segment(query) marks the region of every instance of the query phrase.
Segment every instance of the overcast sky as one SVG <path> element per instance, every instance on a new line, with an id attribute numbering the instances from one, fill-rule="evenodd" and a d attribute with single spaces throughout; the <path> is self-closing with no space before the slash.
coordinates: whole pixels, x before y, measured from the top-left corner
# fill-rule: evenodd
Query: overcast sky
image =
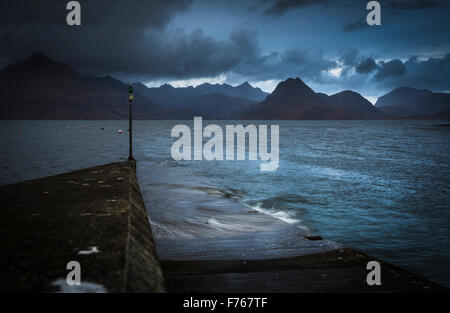
<path id="1" fill-rule="evenodd" d="M 22 59 L 39 50 L 57 60 L 67 63 L 79 71 L 97 75 L 111 75 L 123 80 L 138 80 L 154 87 L 167 82 L 177 86 L 195 85 L 205 82 L 239 84 L 246 81 L 271 93 L 278 82 L 289 77 L 300 77 L 315 90 L 329 94 L 349 89 L 359 92 L 371 100 L 399 86 L 408 86 L 436 91 L 450 91 L 450 0 L 382 0 L 382 25 L 370 27 L 365 22 L 367 0 L 361 0 L 155 0 L 150 1 L 132 0 L 80 0 L 82 26 L 69 27 L 66 23 L 66 1 L 58 0 L 35 1 L 31 0 L 17 0 L 0 3 L 0 66 Z"/>

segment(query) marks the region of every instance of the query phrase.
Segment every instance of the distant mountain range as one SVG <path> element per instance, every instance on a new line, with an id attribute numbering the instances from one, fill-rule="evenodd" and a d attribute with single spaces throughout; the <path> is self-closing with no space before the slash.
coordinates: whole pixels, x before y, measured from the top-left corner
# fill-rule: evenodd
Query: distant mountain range
<path id="1" fill-rule="evenodd" d="M 428 90 L 421 90 L 405 87 L 400 87 L 379 98 L 375 105 L 386 115 L 394 117 L 409 118 L 422 118 L 426 117 L 431 118 L 440 118 L 447 119 L 450 117 L 449 113 L 450 107 L 450 94 L 446 93 L 434 93 Z"/>
<path id="2" fill-rule="evenodd" d="M 233 119 L 239 114 L 246 112 L 256 103 L 265 98 L 268 94 L 257 88 L 252 87 L 248 82 L 235 87 L 227 84 L 203 84 L 196 87 L 175 88 L 167 84 L 157 88 L 149 88 L 141 83 L 135 83 L 134 88 L 148 99 L 152 100 L 170 110 L 174 110 L 181 111 L 186 118 L 192 118 L 193 115 L 200 115 L 206 118 L 213 119 Z"/>
<path id="3" fill-rule="evenodd" d="M 362 119 L 383 119 L 383 113 L 369 101 L 358 93 L 348 90 L 342 92 L 329 96 L 324 94 L 320 94 L 321 98 L 326 102 L 336 107 L 351 113 Z"/>
<path id="4" fill-rule="evenodd" d="M 320 93 L 316 93 L 299 78 L 294 79 L 290 78 L 285 81 L 280 83 L 273 92 L 263 101 L 254 106 L 253 110 L 245 117 L 251 119 L 265 119 L 270 116 L 274 119 L 329 119 L 333 120 L 338 119 L 383 119 L 383 114 L 366 99 L 358 93 L 351 91 L 346 91 L 330 96 Z"/>
<path id="5" fill-rule="evenodd" d="M 269 116 L 273 119 L 294 119 L 354 119 L 357 115 L 339 108 L 324 100 L 322 95 L 316 93 L 310 88 L 299 78 L 294 79 L 290 78 L 285 81 L 280 83 L 273 92 L 263 101 L 255 105 L 249 114 L 244 115 L 243 118 L 248 119 L 265 119 Z"/>
<path id="6" fill-rule="evenodd" d="M 375 106 L 358 93 L 348 90 L 329 96 L 322 93 L 316 93 L 299 78 L 290 78 L 278 84 L 272 93 L 268 94 L 246 82 L 236 87 L 226 84 L 203 84 L 196 87 L 175 88 L 167 84 L 157 88 L 149 88 L 140 83 L 133 83 L 135 98 L 133 105 L 133 118 L 138 119 L 191 119 L 195 116 L 201 116 L 206 119 L 393 119 L 450 119 L 450 94 L 401 87 L 379 98 Z M 41 53 L 37 53 L 22 62 L 9 65 L 0 71 L 0 91 L 2 95 L 0 102 L 0 119 L 128 119 L 127 84 L 109 76 L 101 77 L 82 75 L 63 63 L 53 61 Z"/>
<path id="7" fill-rule="evenodd" d="M 246 82 L 236 87 L 226 84 L 207 84 L 209 83 L 202 84 L 196 87 L 187 87 L 175 88 L 167 84 L 157 88 L 149 88 L 140 83 L 135 83 L 135 88 L 141 93 L 147 97 L 164 106 L 172 108 L 182 108 L 194 102 L 193 99 L 213 93 L 225 95 L 232 98 L 248 99 L 257 102 L 264 100 L 268 94 L 260 90 L 262 89 L 252 87 L 248 82 Z"/>
<path id="8" fill-rule="evenodd" d="M 128 117 L 128 102 L 127 85 L 109 76 L 105 77 L 84 76 L 79 74 L 65 64 L 52 61 L 41 53 L 37 53 L 20 63 L 10 65 L 0 71 L 0 94 L 2 94 L 0 106 L 0 119 L 123 119 Z M 148 118 L 161 119 L 171 118 L 176 112 L 169 111 L 149 100 L 137 92 L 133 110 L 135 119 L 144 119 Z"/>

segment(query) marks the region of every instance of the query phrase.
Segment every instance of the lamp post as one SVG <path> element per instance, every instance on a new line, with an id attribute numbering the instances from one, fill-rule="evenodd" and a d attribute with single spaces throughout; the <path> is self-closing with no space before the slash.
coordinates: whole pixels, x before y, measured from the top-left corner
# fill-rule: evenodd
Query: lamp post
<path id="1" fill-rule="evenodd" d="M 130 82 L 129 84 L 129 156 L 128 160 L 134 160 L 132 152 L 132 103 L 134 98 L 133 93 L 132 86 Z"/>

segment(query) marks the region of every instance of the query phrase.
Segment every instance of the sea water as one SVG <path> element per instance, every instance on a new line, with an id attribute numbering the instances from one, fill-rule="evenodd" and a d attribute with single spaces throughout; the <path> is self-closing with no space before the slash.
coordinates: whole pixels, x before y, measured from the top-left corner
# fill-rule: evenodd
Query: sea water
<path id="1" fill-rule="evenodd" d="M 450 287 L 450 127 L 441 126 L 439 121 L 269 121 L 280 126 L 279 168 L 273 172 L 261 172 L 258 161 L 173 161 L 170 150 L 174 139 L 170 135 L 172 127 L 181 121 L 134 121 L 134 155 L 138 162 L 138 177 L 143 195 L 147 203 L 166 209 L 164 217 L 158 220 L 163 223 L 173 221 L 182 232 L 183 227 L 194 233 L 199 219 L 198 198 L 204 193 L 229 199 L 278 218 L 308 231 L 339 242 L 390 262 Z M 126 159 L 128 155 L 128 121 L 0 121 L 0 184 L 2 185 Z M 212 225 L 233 230 L 236 225 L 223 225 L 214 218 L 214 210 L 204 211 L 202 217 L 206 214 Z M 186 195 L 182 202 L 167 201 L 174 189 Z M 220 125 L 237 124 L 243 121 L 206 121 Z M 155 203 L 152 198 L 155 190 L 160 191 L 159 202 Z M 262 124 L 268 121 L 250 121 L 246 123 Z M 148 208 L 150 216 L 159 212 Z M 192 127 L 192 121 L 182 121 Z"/>

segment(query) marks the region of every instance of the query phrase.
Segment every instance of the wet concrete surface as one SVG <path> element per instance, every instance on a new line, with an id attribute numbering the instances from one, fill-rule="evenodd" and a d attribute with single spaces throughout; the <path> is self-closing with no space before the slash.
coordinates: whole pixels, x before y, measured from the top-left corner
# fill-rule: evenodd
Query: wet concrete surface
<path id="1" fill-rule="evenodd" d="M 323 240 L 317 235 L 269 215 L 250 209 L 236 201 L 202 188 L 190 188 L 158 184 L 146 191 L 153 196 L 146 198 L 147 213 L 137 181 L 134 162 L 121 162 L 0 187 L 0 292 L 165 292 L 290 292 L 447 292 L 445 288 L 380 260 L 382 286 L 368 286 L 366 280 L 368 262 L 376 259 L 331 240 Z M 82 289 L 70 289 L 64 281 L 68 272 L 66 266 L 71 260 L 81 263 Z"/>
<path id="2" fill-rule="evenodd" d="M 434 283 L 358 251 L 351 249 L 331 240 L 324 240 L 319 234 L 313 234 L 296 224 L 290 224 L 283 220 L 248 207 L 214 188 L 195 186 L 159 183 L 153 178 L 153 182 L 146 184 L 143 192 L 167 286 L 169 292 L 352 292 L 427 292 L 446 291 L 446 289 Z M 370 271 L 366 269 L 367 263 L 374 260 L 381 264 L 381 286 L 369 286 L 365 280 Z"/>
<path id="3" fill-rule="evenodd" d="M 159 262 L 156 256 L 152 235 L 137 181 L 134 162 L 120 162 L 6 186 L 0 187 L 0 292 L 161 292 L 165 290 Z M 66 284 L 66 277 L 70 270 L 65 269 L 69 261 L 78 261 L 81 266 L 81 286 L 72 288 Z"/>

